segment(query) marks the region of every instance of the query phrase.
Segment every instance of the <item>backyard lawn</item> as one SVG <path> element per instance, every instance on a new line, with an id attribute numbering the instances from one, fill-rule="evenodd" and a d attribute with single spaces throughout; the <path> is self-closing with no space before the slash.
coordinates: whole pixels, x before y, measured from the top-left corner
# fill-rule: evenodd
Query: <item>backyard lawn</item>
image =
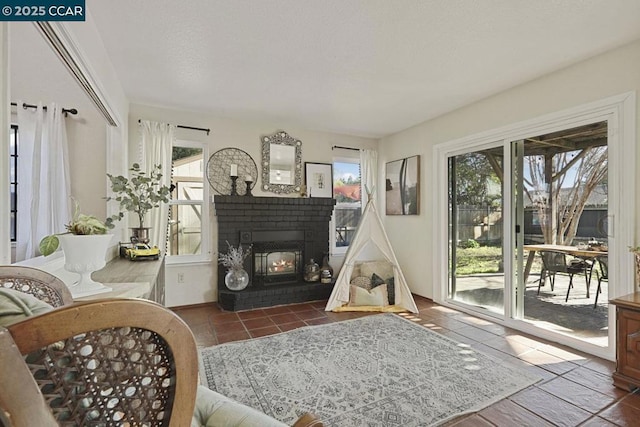
<path id="1" fill-rule="evenodd" d="M 497 273 L 502 272 L 501 266 L 502 252 L 502 247 L 484 246 L 470 248 L 457 248 L 457 265 L 456 272 L 457 276 L 461 276 L 477 274 Z M 538 255 L 534 260 L 531 271 L 540 271 L 541 267 L 541 263 Z M 525 260 L 528 253 L 525 251 Z"/>

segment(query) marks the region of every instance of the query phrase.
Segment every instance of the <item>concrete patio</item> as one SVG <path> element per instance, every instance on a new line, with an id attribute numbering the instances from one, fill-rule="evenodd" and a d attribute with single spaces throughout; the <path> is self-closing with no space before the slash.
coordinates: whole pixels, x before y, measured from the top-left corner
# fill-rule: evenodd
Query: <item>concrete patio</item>
<path id="1" fill-rule="evenodd" d="M 538 295 L 538 285 L 539 275 L 533 274 L 529 277 L 526 287 L 524 304 L 525 320 L 530 321 L 540 327 L 574 336 L 599 345 L 605 345 L 608 332 L 608 282 L 603 282 L 597 305 L 594 307 L 597 285 L 595 272 L 591 280 L 589 299 L 586 295 L 586 284 L 584 276 L 576 276 L 567 303 L 565 299 L 569 282 L 569 277 L 557 275 L 554 288 L 552 292 L 548 279 Z M 456 278 L 457 290 L 455 299 L 473 305 L 481 306 L 491 311 L 502 312 L 503 307 L 504 274 L 487 274 L 460 277 Z"/>

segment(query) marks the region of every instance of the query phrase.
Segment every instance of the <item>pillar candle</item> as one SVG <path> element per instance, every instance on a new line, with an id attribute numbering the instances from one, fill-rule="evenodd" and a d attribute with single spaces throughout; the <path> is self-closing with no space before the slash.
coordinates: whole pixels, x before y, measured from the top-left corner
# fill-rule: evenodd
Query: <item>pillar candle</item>
<path id="1" fill-rule="evenodd" d="M 245 181 L 248 182 L 253 182 L 252 179 L 253 178 L 249 175 L 248 174 L 245 178 Z"/>
<path id="2" fill-rule="evenodd" d="M 235 164 L 231 164 L 231 167 L 230 176 L 238 176 L 237 169 L 237 165 Z"/>

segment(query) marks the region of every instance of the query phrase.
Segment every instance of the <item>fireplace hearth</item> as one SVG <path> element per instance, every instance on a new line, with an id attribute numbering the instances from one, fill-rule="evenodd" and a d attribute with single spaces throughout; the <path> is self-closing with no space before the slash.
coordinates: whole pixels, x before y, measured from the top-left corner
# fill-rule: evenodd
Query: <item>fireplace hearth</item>
<path id="1" fill-rule="evenodd" d="M 245 260 L 245 269 L 250 275 L 250 285 L 242 291 L 230 291 L 224 285 L 224 268 L 218 268 L 218 303 L 224 309 L 233 311 L 310 301 L 329 298 L 334 284 L 308 283 L 303 281 L 303 270 L 305 262 L 312 258 L 320 260 L 329 249 L 329 224 L 335 203 L 333 198 L 293 198 L 271 197 L 229 196 L 215 196 L 214 200 L 218 226 L 218 251 L 226 251 L 227 241 L 234 246 L 252 247 L 252 256 Z"/>

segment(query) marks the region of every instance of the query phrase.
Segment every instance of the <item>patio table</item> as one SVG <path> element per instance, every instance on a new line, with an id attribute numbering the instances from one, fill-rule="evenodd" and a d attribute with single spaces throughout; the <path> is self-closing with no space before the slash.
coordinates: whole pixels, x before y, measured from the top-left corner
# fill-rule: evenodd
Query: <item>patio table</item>
<path id="1" fill-rule="evenodd" d="M 524 245 L 522 249 L 529 251 L 524 273 L 524 281 L 526 284 L 536 252 L 541 251 L 547 251 L 549 250 L 562 252 L 575 257 L 585 259 L 591 259 L 608 254 L 608 252 L 589 249 L 582 249 L 575 246 L 571 246 L 551 244 L 538 244 L 534 245 Z M 589 286 L 587 286 L 586 297 L 589 298 Z"/>

